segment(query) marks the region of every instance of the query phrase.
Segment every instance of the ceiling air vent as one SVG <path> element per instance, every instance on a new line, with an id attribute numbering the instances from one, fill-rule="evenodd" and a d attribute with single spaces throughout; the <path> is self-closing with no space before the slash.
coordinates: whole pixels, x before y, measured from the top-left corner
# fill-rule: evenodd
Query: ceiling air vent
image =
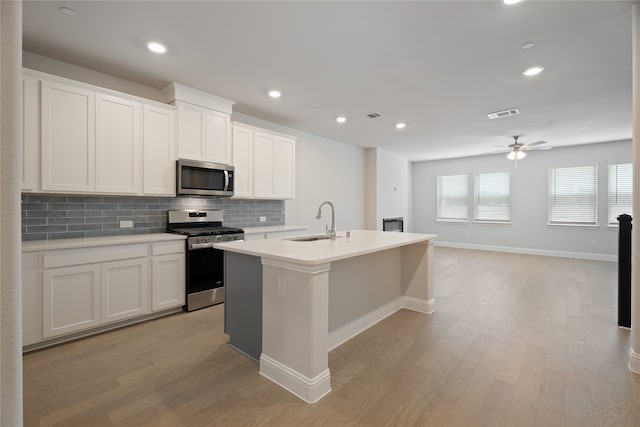
<path id="1" fill-rule="evenodd" d="M 487 114 L 488 118 L 491 119 L 495 119 L 507 117 L 520 114 L 519 110 L 515 108 L 511 109 L 500 111 Z"/>
<path id="2" fill-rule="evenodd" d="M 374 119 L 380 117 L 381 117 L 381 115 L 377 113 L 368 113 L 370 114 L 366 114 L 366 116 L 372 119 Z"/>

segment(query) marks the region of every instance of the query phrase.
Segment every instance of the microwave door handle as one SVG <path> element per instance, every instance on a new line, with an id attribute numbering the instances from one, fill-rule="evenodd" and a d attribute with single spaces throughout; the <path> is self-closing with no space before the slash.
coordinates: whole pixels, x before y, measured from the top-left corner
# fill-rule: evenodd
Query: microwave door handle
<path id="1" fill-rule="evenodd" d="M 224 191 L 228 191 L 229 183 L 229 174 L 227 170 L 224 170 L 225 182 L 224 187 Z"/>

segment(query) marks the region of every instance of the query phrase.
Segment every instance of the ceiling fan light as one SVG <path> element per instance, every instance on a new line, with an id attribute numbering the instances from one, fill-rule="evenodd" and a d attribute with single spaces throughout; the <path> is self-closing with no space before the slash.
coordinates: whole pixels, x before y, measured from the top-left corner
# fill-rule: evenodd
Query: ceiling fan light
<path id="1" fill-rule="evenodd" d="M 514 160 L 516 157 L 516 155 L 514 151 L 512 151 L 507 154 L 507 158 L 510 160 Z"/>
<path id="2" fill-rule="evenodd" d="M 519 160 L 523 159 L 524 157 L 525 159 L 526 153 L 522 151 L 518 151 L 516 154 L 516 158 Z"/>

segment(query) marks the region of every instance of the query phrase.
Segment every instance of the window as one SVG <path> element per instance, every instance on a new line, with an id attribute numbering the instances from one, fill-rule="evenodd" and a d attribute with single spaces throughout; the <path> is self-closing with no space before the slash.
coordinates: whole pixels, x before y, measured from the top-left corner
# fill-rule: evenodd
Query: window
<path id="1" fill-rule="evenodd" d="M 590 166 L 555 168 L 549 168 L 548 209 L 549 224 L 597 225 L 597 165 Z"/>
<path id="2" fill-rule="evenodd" d="M 448 176 L 438 176 L 438 219 L 447 220 L 468 220 L 468 209 L 467 205 L 468 193 L 468 179 L 467 175 L 452 175 Z"/>
<path id="3" fill-rule="evenodd" d="M 487 221 L 506 222 L 510 221 L 510 177 L 509 172 L 493 172 L 491 173 L 479 173 L 475 174 L 475 214 L 474 219 L 477 221 Z"/>
<path id="4" fill-rule="evenodd" d="M 618 224 L 617 217 L 622 214 L 632 215 L 632 200 L 633 192 L 632 188 L 633 176 L 631 163 L 617 164 L 609 165 L 608 190 L 608 220 L 609 224 Z"/>

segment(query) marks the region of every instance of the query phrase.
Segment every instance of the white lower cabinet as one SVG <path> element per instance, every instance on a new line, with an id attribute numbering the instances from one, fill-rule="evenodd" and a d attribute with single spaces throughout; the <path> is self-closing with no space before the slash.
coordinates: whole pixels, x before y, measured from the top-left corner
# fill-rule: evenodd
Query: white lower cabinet
<path id="1" fill-rule="evenodd" d="M 136 318 L 158 311 L 181 307 L 185 299 L 185 267 L 184 240 L 166 240 L 146 243 L 122 244 L 27 252 L 23 254 L 22 286 L 23 306 L 23 345 L 27 346 L 68 334 L 80 332 L 104 325 Z"/>
<path id="2" fill-rule="evenodd" d="M 158 256 L 154 256 L 152 260 L 152 281 L 153 285 L 152 296 L 152 311 L 156 311 L 172 307 L 184 305 L 185 295 L 185 258 L 183 253 L 178 254 L 170 254 Z"/>
<path id="3" fill-rule="evenodd" d="M 101 323 L 100 308 L 100 264 L 88 264 L 86 265 L 48 269 L 43 272 L 43 338 L 48 338 L 96 326 Z"/>
<path id="4" fill-rule="evenodd" d="M 146 257 L 136 259 L 115 261 L 101 264 L 101 319 L 104 323 L 131 318 L 149 313 L 149 288 L 148 261 Z"/>

